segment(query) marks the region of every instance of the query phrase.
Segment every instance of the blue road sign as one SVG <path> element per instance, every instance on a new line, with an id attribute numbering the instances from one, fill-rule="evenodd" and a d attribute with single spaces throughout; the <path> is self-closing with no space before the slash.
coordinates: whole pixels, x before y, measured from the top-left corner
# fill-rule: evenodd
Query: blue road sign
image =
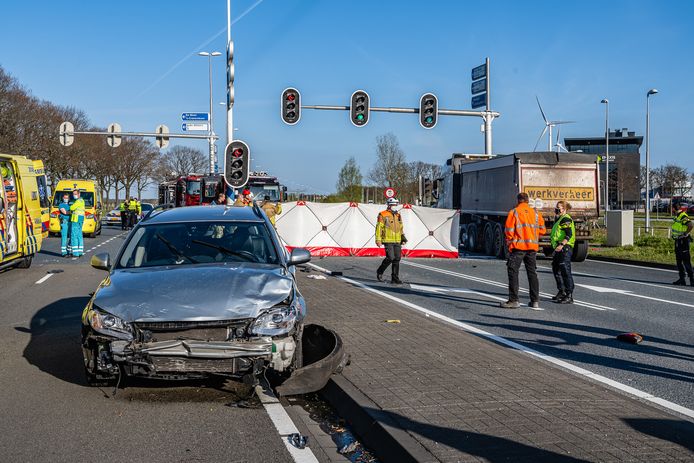
<path id="1" fill-rule="evenodd" d="M 483 64 L 472 69 L 471 76 L 473 81 L 476 80 L 486 77 L 487 73 L 487 71 L 486 64 Z"/>
<path id="2" fill-rule="evenodd" d="M 479 93 L 484 92 L 487 90 L 486 79 L 481 79 L 483 80 L 473 81 L 471 85 L 471 92 L 473 95 Z"/>
<path id="3" fill-rule="evenodd" d="M 471 105 L 472 109 L 475 109 L 481 107 L 486 106 L 486 93 L 483 93 L 472 97 L 471 101 Z"/>
<path id="4" fill-rule="evenodd" d="M 183 113 L 182 112 L 181 117 L 183 121 L 208 121 L 209 119 L 209 113 L 191 112 L 186 112 L 188 113 Z"/>

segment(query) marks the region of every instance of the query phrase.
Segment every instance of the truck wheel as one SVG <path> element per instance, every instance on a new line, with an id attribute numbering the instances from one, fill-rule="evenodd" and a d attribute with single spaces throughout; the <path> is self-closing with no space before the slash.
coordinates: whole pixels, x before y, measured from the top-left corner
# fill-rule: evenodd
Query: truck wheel
<path id="1" fill-rule="evenodd" d="M 467 250 L 471 251 L 475 251 L 477 247 L 478 240 L 477 239 L 477 226 L 474 224 L 469 224 L 467 228 Z"/>
<path id="2" fill-rule="evenodd" d="M 466 250 L 467 248 L 467 225 L 461 225 L 460 227 L 459 242 L 459 246 L 463 248 L 462 249 Z"/>
<path id="3" fill-rule="evenodd" d="M 494 227 L 494 256 L 502 259 L 506 259 L 506 248 L 505 237 L 500 224 L 496 223 Z"/>
<path id="4" fill-rule="evenodd" d="M 18 268 L 23 268 L 25 269 L 30 267 L 32 263 L 33 258 L 33 254 L 23 258 L 17 265 Z"/>
<path id="5" fill-rule="evenodd" d="M 489 256 L 495 256 L 494 241 L 494 231 L 492 223 L 486 223 L 484 230 L 484 237 L 483 246 L 485 254 Z"/>
<path id="6" fill-rule="evenodd" d="M 577 262 L 584 262 L 588 255 L 588 241 L 576 241 L 574 249 L 572 256 L 572 261 Z"/>

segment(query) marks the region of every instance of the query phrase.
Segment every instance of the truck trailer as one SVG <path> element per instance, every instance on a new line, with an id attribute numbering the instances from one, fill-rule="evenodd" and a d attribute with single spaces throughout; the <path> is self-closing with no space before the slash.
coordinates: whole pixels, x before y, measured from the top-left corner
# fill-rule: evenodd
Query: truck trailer
<path id="1" fill-rule="evenodd" d="M 504 225 L 508 212 L 517 205 L 517 193 L 524 192 L 530 196 L 530 205 L 541 213 L 549 230 L 539 241 L 544 255 L 551 256 L 553 251 L 549 243 L 549 232 L 555 220 L 554 209 L 558 200 L 568 201 L 572 205 L 571 213 L 576 225 L 576 239 L 573 260 L 582 262 L 587 257 L 592 223 L 599 215 L 599 176 L 596 156 L 578 153 L 529 152 L 497 156 L 454 155 L 447 163 L 444 177 L 437 181 L 437 207 L 460 209 L 460 245 L 466 250 L 503 258 L 507 257 L 508 249 L 505 240 Z"/>

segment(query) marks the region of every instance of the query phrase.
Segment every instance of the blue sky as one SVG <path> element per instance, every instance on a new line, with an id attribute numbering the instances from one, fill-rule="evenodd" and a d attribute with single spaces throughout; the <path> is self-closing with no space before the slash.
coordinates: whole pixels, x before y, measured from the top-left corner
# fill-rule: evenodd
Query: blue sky
<path id="1" fill-rule="evenodd" d="M 373 113 L 366 128 L 352 127 L 346 112 L 304 111 L 299 125 L 286 127 L 279 118 L 279 93 L 287 86 L 298 87 L 306 104 L 348 104 L 350 94 L 359 87 L 369 91 L 373 106 L 416 106 L 422 92 L 436 92 L 441 108 L 470 109 L 470 70 L 489 56 L 492 61 L 492 108 L 502 114 L 494 123 L 494 153 L 531 151 L 543 125 L 535 100 L 538 95 L 549 118 L 578 121 L 561 129 L 563 136 L 601 136 L 604 132 L 604 98 L 610 98 L 611 128 L 626 127 L 641 134 L 645 131 L 645 93 L 652 86 L 661 92 L 652 99 L 651 149 L 653 166 L 672 161 L 694 170 L 692 143 L 679 141 L 693 130 L 694 98 L 694 1 L 481 2 L 457 1 L 420 2 L 402 1 L 232 0 L 232 18 L 252 9 L 234 25 L 236 75 L 234 116 L 237 136 L 250 144 L 256 167 L 278 176 L 291 190 L 333 192 L 338 171 L 347 158 L 354 156 L 366 174 L 375 159 L 375 137 L 391 131 L 398 137 L 408 159 L 441 163 L 453 152 L 483 152 L 484 141 L 477 118 L 441 117 L 435 130 L 422 130 L 415 115 Z M 12 2 L 3 5 L 0 64 L 39 97 L 84 109 L 95 124 L 120 123 L 124 130 L 150 131 L 161 122 L 178 131 L 181 112 L 208 110 L 207 60 L 195 55 L 201 45 L 226 28 L 226 1 L 120 1 L 116 3 L 66 0 Z M 216 131 L 224 136 L 224 108 L 216 103 L 226 100 L 225 63 L 221 56 L 213 61 Z M 223 32 L 201 49 L 224 52 L 227 32 Z M 205 141 L 193 144 L 206 152 Z"/>

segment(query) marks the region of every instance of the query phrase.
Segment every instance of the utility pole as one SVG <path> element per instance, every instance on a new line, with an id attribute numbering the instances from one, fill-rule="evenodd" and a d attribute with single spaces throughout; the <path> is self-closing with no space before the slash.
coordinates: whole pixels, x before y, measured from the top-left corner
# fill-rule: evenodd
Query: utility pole
<path id="1" fill-rule="evenodd" d="M 645 227 L 646 231 L 650 230 L 650 165 L 650 119 L 649 106 L 650 96 L 658 93 L 658 89 L 650 89 L 647 93 L 647 103 L 646 126 L 646 206 Z"/>
<path id="2" fill-rule="evenodd" d="M 212 57 L 221 56 L 221 52 L 199 52 L 198 55 L 208 57 L 209 90 L 209 125 L 208 129 L 209 153 L 209 172 L 214 175 L 215 171 L 216 157 L 215 146 L 215 140 L 213 128 L 213 99 L 212 76 L 212 70 L 211 63 Z"/>
<path id="3" fill-rule="evenodd" d="M 226 140 L 228 145 L 234 138 L 233 129 L 233 116 L 234 94 L 234 89 L 233 85 L 234 79 L 234 66 L 233 61 L 234 45 L 231 38 L 231 0 L 227 0 L 227 127 Z"/>
<path id="4" fill-rule="evenodd" d="M 610 178 L 609 177 L 609 100 L 605 98 L 600 102 L 606 105 L 605 122 L 605 132 L 606 154 L 606 163 L 605 198 L 605 210 L 609 211 L 610 192 L 609 183 Z"/>

